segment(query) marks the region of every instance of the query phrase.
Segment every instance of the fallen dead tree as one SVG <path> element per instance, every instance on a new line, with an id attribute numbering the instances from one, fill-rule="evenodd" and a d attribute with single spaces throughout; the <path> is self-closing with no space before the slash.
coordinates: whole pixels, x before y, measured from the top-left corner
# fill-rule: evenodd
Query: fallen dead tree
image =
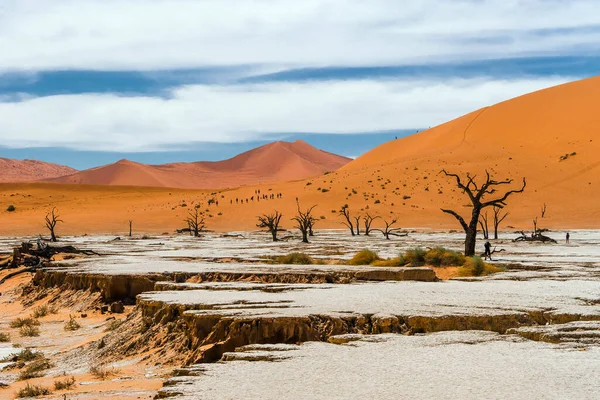
<path id="1" fill-rule="evenodd" d="M 522 231 L 520 231 L 521 236 L 516 237 L 518 238 L 513 239 L 513 242 L 521 242 L 519 241 L 529 242 L 556 243 L 558 242 L 554 239 L 544 235 L 538 231 L 529 235 Z"/>

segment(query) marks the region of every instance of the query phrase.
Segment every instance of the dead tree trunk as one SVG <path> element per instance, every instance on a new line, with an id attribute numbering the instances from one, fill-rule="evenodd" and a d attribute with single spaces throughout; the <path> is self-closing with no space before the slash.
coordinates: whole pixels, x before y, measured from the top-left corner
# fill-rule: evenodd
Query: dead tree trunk
<path id="1" fill-rule="evenodd" d="M 199 237 L 201 232 L 204 230 L 205 226 L 203 214 L 199 212 L 197 208 L 194 207 L 193 209 L 188 211 L 188 217 L 184 220 L 188 225 L 190 232 L 190 236 L 192 233 L 194 237 Z"/>
<path id="2" fill-rule="evenodd" d="M 130 220 L 129 221 L 129 237 L 132 237 L 132 222 L 134 221 Z"/>
<path id="3" fill-rule="evenodd" d="M 60 219 L 55 207 L 53 207 L 51 211 L 46 214 L 45 219 L 46 226 L 49 231 L 50 231 L 51 239 L 52 242 L 57 242 L 57 238 L 55 232 L 55 228 L 58 222 L 64 222 L 64 221 Z"/>
<path id="4" fill-rule="evenodd" d="M 360 223 L 361 217 L 359 216 L 355 217 L 354 216 L 355 221 L 356 235 L 360 235 Z"/>
<path id="5" fill-rule="evenodd" d="M 382 217 L 378 216 L 372 217 L 368 212 L 364 218 L 365 228 L 365 235 L 368 237 L 372 229 L 371 228 L 373 221 Z"/>
<path id="6" fill-rule="evenodd" d="M 373 230 L 381 232 L 387 240 L 390 240 L 390 236 L 406 236 L 409 234 L 405 233 L 399 233 L 397 232 L 401 230 L 401 228 L 394 228 L 393 226 L 397 221 L 397 219 L 393 219 L 393 220 L 389 222 L 385 220 L 384 221 L 384 222 L 386 226 L 384 229 L 373 229 Z"/>
<path id="7" fill-rule="evenodd" d="M 483 235 L 484 240 L 490 239 L 489 238 L 489 228 L 488 221 L 487 212 L 485 213 L 480 215 L 480 219 L 479 222 Z"/>
<path id="8" fill-rule="evenodd" d="M 357 235 L 355 233 L 353 224 L 351 218 L 348 205 L 347 204 L 343 206 L 342 206 L 340 210 L 338 211 L 338 215 L 343 216 L 345 220 L 343 224 L 349 228 L 352 236 L 353 236 Z"/>
<path id="9" fill-rule="evenodd" d="M 494 227 L 494 239 L 498 239 L 498 230 L 500 223 L 502 223 L 505 218 L 510 214 L 508 213 L 501 214 L 502 208 L 498 207 L 499 206 L 495 206 L 493 207 L 494 217 L 493 223 Z"/>
<path id="10" fill-rule="evenodd" d="M 314 205 L 305 211 L 302 211 L 300 207 L 298 200 L 297 202 L 297 215 L 291 220 L 296 221 L 296 228 L 300 230 L 302 234 L 302 242 L 309 243 L 308 236 L 313 236 L 313 226 L 315 222 L 312 212 L 316 205 Z"/>
<path id="11" fill-rule="evenodd" d="M 277 236 L 279 228 L 280 221 L 282 217 L 282 214 L 276 210 L 275 213 L 269 214 L 265 214 L 257 217 L 259 222 L 256 227 L 263 228 L 267 228 L 271 235 L 274 242 L 278 241 Z"/>
<path id="12" fill-rule="evenodd" d="M 465 256 L 471 256 L 475 255 L 476 240 L 478 223 L 481 212 L 485 207 L 495 206 L 502 208 L 507 205 L 505 202 L 510 195 L 523 192 L 526 186 L 526 181 L 523 177 L 523 184 L 520 189 L 507 191 L 504 195 L 492 200 L 484 201 L 484 197 L 495 194 L 497 191 L 496 187 L 502 185 L 507 185 L 512 183 L 513 179 L 508 179 L 501 181 L 497 181 L 492 179 L 488 171 L 486 171 L 486 180 L 481 186 L 475 182 L 475 176 L 471 177 L 467 172 L 465 184 L 457 174 L 452 174 L 442 170 L 441 172 L 447 176 L 455 178 L 457 186 L 467 194 L 471 202 L 472 211 L 470 220 L 468 224 L 463 217 L 455 211 L 447 209 L 440 209 L 445 213 L 452 215 L 458 220 L 466 234 L 465 243 Z"/>
<path id="13" fill-rule="evenodd" d="M 541 217 L 544 218 L 546 213 L 547 207 L 546 203 L 545 202 L 541 208 Z"/>

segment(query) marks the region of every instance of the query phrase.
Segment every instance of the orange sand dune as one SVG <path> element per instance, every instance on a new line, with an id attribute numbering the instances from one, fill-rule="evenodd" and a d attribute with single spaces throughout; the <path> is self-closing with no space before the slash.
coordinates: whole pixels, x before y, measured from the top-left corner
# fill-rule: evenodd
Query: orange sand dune
<path id="1" fill-rule="evenodd" d="M 600 115 L 596 109 L 600 101 L 600 78 L 596 77 L 533 93 L 477 111 L 416 135 L 389 142 L 367 153 L 333 173 L 302 181 L 258 185 L 220 191 L 214 196 L 208 192 L 173 189 L 36 184 L 0 185 L 0 202 L 2 209 L 11 201 L 18 208 L 14 213 L 0 212 L 0 235 L 42 232 L 43 212 L 54 204 L 59 208 L 65 221 L 60 228 L 63 233 L 125 232 L 129 218 L 134 220 L 134 230 L 150 232 L 170 232 L 184 225 L 182 221 L 191 206 L 200 203 L 207 212 L 207 227 L 218 230 L 254 229 L 256 215 L 277 209 L 284 213 L 283 226 L 291 229 L 296 196 L 305 207 L 316 203 L 317 228 L 344 228 L 335 212 L 344 204 L 348 204 L 352 214 L 370 213 L 387 219 L 398 218 L 399 226 L 460 229 L 454 218 L 441 212 L 440 207 L 450 207 L 467 216 L 470 210 L 465 196 L 450 179 L 439 174 L 442 168 L 461 174 L 469 172 L 481 178 L 487 168 L 497 179 L 514 178 L 516 188 L 524 176 L 528 183 L 525 193 L 510 198 L 506 211 L 510 213 L 504 224 L 504 229 L 530 228 L 536 216 L 541 228 L 600 228 Z M 258 188 L 263 193 L 283 193 L 283 199 L 251 200 Z M 219 201 L 219 205 L 206 205 L 212 196 Z M 540 210 L 544 203 L 548 206 L 543 219 Z"/>
<path id="2" fill-rule="evenodd" d="M 0 158 L 0 182 L 20 182 L 37 181 L 45 179 L 53 178 L 70 174 L 77 172 L 75 169 L 65 166 L 34 160 L 17 160 L 4 158 Z"/>
<path id="3" fill-rule="evenodd" d="M 217 189 L 270 182 L 296 180 L 320 175 L 325 172 L 335 170 L 348 163 L 351 159 L 319 150 L 302 141 L 292 143 L 276 142 L 248 151 L 228 160 L 213 162 L 177 163 L 161 165 L 146 165 L 125 160 L 112 164 L 49 180 L 49 182 L 83 184 L 106 185 L 146 186 L 205 189 Z"/>

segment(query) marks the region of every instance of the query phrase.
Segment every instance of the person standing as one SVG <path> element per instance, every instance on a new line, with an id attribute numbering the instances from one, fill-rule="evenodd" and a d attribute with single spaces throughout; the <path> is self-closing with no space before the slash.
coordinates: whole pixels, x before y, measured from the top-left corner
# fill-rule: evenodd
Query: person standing
<path id="1" fill-rule="evenodd" d="M 568 231 L 566 234 L 566 244 L 569 244 L 570 242 L 570 234 Z"/>
<path id="2" fill-rule="evenodd" d="M 490 259 L 488 260 L 493 261 L 491 257 L 491 245 L 489 241 L 486 241 L 485 245 L 484 243 L 484 260 Z"/>

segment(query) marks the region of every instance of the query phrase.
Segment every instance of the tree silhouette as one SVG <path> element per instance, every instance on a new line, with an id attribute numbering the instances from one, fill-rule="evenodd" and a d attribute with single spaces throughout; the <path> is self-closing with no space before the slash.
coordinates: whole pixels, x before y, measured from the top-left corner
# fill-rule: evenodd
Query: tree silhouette
<path id="1" fill-rule="evenodd" d="M 272 235 L 272 238 L 274 242 L 278 240 L 277 238 L 277 234 L 279 227 L 280 221 L 283 215 L 283 214 L 275 210 L 275 212 L 270 214 L 264 214 L 257 217 L 258 221 L 257 227 L 262 228 L 267 228 Z"/>
<path id="2" fill-rule="evenodd" d="M 371 227 L 374 220 L 382 218 L 379 216 L 372 216 L 367 212 L 365 218 L 364 216 L 365 230 L 365 235 L 368 236 L 372 230 Z"/>
<path id="3" fill-rule="evenodd" d="M 297 222 L 295 228 L 299 229 L 302 234 L 302 242 L 308 243 L 308 237 L 313 235 L 312 231 L 314 223 L 316 222 L 315 218 L 312 216 L 312 212 L 316 205 L 314 205 L 306 210 L 307 211 L 302 211 L 300 207 L 299 201 L 297 201 L 297 214 L 292 220 Z"/>
<path id="4" fill-rule="evenodd" d="M 505 202 L 510 195 L 523 192 L 526 186 L 526 181 L 523 177 L 523 184 L 520 189 L 507 191 L 503 195 L 491 200 L 484 200 L 484 198 L 493 195 L 498 191 L 495 187 L 512 184 L 513 180 L 509 179 L 499 181 L 492 179 L 488 171 L 486 169 L 486 179 L 484 183 L 480 185 L 475 182 L 476 176 L 466 175 L 466 184 L 457 174 L 449 173 L 445 170 L 441 170 L 446 176 L 455 178 L 457 186 L 467 194 L 471 202 L 472 211 L 470 220 L 468 224 L 463 217 L 455 211 L 447 209 L 441 209 L 444 213 L 448 213 L 456 218 L 464 229 L 466 235 L 465 244 L 465 256 L 473 256 L 475 252 L 477 228 L 481 212 L 484 208 L 495 206 L 501 208 L 507 205 Z"/>
<path id="5" fill-rule="evenodd" d="M 343 221 L 343 224 L 349 228 L 352 236 L 356 235 L 349 210 L 349 206 L 346 204 L 341 207 L 337 214 L 344 217 L 345 221 Z"/>
<path id="6" fill-rule="evenodd" d="M 184 220 L 188 225 L 191 234 L 196 237 L 199 237 L 201 232 L 204 230 L 205 226 L 204 220 L 203 213 L 199 212 L 198 208 L 194 207 L 193 209 L 188 211 L 188 216 Z"/>
<path id="7" fill-rule="evenodd" d="M 502 210 L 503 209 L 497 206 L 493 206 L 494 217 L 493 221 L 494 229 L 494 239 L 498 239 L 498 230 L 500 223 L 502 223 L 505 218 L 510 214 L 507 212 L 503 214 L 501 212 Z"/>
<path id="8" fill-rule="evenodd" d="M 51 211 L 46 214 L 45 218 L 45 222 L 46 228 L 50 231 L 51 239 L 52 242 L 57 242 L 57 238 L 55 234 L 55 228 L 58 222 L 65 222 L 61 219 L 60 219 L 55 207 L 53 207 Z"/>
<path id="9" fill-rule="evenodd" d="M 401 230 L 401 228 L 394 228 L 393 225 L 395 225 L 397 221 L 397 218 L 393 218 L 389 223 L 387 220 L 383 220 L 386 226 L 384 229 L 371 229 L 374 231 L 378 231 L 382 233 L 387 240 L 390 240 L 390 236 L 407 236 L 407 234 L 405 233 L 399 233 L 397 232 Z"/>

